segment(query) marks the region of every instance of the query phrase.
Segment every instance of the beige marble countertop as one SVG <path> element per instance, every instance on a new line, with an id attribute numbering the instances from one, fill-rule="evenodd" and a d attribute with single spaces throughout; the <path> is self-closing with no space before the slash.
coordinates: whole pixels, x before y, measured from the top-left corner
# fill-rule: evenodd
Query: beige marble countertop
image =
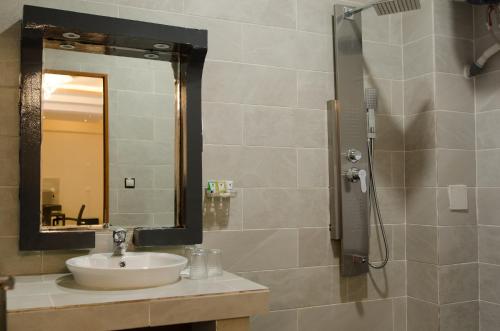
<path id="1" fill-rule="evenodd" d="M 173 284 L 152 288 L 128 290 L 118 290 L 110 291 L 85 289 L 76 284 L 71 274 L 57 274 L 34 276 L 24 276 L 16 277 L 16 288 L 7 292 L 7 313 L 44 309 L 53 309 L 77 307 L 110 303 L 118 303 L 164 299 L 226 294 L 257 291 L 268 291 L 266 287 L 225 271 L 222 276 L 199 280 L 192 280 L 184 278 Z"/>

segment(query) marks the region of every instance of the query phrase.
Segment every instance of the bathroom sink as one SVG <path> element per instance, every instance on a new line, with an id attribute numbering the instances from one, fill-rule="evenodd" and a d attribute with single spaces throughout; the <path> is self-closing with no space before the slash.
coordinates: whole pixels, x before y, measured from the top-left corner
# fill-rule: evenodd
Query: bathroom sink
<path id="1" fill-rule="evenodd" d="M 79 285 L 90 288 L 115 290 L 113 289 L 132 289 L 152 287 L 164 285 L 175 282 L 179 279 L 181 271 L 185 268 L 188 260 L 184 257 L 167 253 L 156 253 L 128 252 L 121 256 L 114 256 L 110 253 L 104 254 L 95 254 L 71 258 L 66 261 L 66 265 L 73 275 L 75 280 Z"/>

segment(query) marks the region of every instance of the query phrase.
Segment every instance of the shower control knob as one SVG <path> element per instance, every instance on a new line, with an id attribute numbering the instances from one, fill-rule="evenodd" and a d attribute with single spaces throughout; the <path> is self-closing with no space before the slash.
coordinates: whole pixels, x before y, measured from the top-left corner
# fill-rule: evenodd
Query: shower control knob
<path id="1" fill-rule="evenodd" d="M 349 149 L 347 152 L 347 158 L 350 162 L 355 163 L 356 163 L 362 159 L 362 154 L 359 150 L 353 149 Z"/>
<path id="2" fill-rule="evenodd" d="M 367 190 L 367 185 L 366 176 L 367 174 L 365 170 L 356 168 L 357 167 L 352 167 L 346 171 L 345 175 L 348 181 L 355 183 L 360 182 L 361 190 L 365 194 Z"/>

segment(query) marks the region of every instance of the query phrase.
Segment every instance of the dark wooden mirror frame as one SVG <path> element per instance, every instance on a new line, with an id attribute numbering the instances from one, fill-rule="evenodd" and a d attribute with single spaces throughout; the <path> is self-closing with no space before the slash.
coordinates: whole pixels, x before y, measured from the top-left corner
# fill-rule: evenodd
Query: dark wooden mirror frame
<path id="1" fill-rule="evenodd" d="M 40 232 L 40 184 L 41 110 L 42 82 L 43 65 L 42 60 L 44 39 L 64 40 L 61 33 L 68 32 L 78 33 L 81 37 L 77 42 L 81 45 L 101 45 L 104 54 L 121 55 L 113 47 L 140 49 L 154 51 L 152 45 L 159 43 L 171 45 L 170 53 L 178 59 L 178 93 L 177 98 L 180 106 L 178 159 L 176 203 L 180 224 L 171 228 L 155 228 L 139 227 L 134 229 L 134 244 L 138 246 L 160 246 L 202 243 L 202 147 L 201 84 L 203 67 L 207 49 L 207 31 L 94 15 L 24 5 L 21 42 L 20 143 L 20 233 L 19 244 L 20 250 L 86 249 L 95 247 L 95 232 L 90 230 L 53 231 Z"/>

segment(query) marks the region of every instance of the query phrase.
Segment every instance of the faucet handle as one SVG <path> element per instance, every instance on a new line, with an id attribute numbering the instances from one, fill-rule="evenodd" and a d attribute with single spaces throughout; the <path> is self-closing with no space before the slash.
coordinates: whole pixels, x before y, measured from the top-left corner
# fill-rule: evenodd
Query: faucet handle
<path id="1" fill-rule="evenodd" d="M 113 230 L 113 241 L 116 243 L 124 243 L 126 240 L 127 232 L 125 229 L 121 228 L 116 228 L 118 229 Z"/>

